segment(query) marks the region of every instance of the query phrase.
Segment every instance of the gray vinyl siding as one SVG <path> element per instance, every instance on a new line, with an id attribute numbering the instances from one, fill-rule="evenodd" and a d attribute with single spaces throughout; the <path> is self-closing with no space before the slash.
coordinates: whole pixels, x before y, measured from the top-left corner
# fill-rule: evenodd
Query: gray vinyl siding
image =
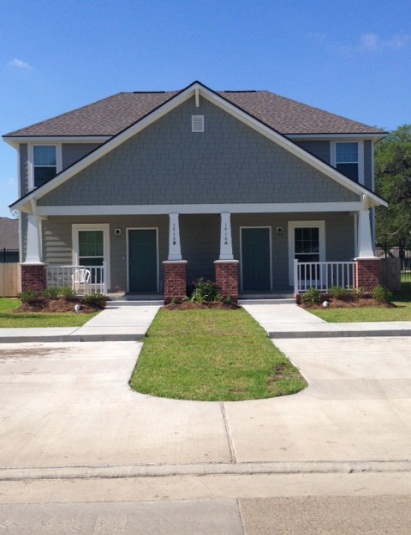
<path id="1" fill-rule="evenodd" d="M 109 290 L 113 292 L 127 290 L 127 228 L 158 228 L 159 254 L 159 266 L 160 282 L 162 278 L 162 262 L 167 259 L 168 249 L 168 216 L 118 216 L 109 218 L 103 217 L 88 217 L 50 217 L 43 222 L 43 260 L 50 265 L 72 265 L 72 224 L 105 223 L 109 224 L 111 286 Z M 114 229 L 121 229 L 121 236 L 114 236 Z"/>
<path id="2" fill-rule="evenodd" d="M 119 205 L 246 203 L 274 202 L 281 203 L 306 202 L 329 202 L 358 201 L 358 196 L 345 188 L 217 107 L 202 99 L 200 107 L 196 109 L 193 98 L 142 131 L 39 200 L 39 205 Z M 195 133 L 191 131 L 191 114 L 202 114 L 205 118 L 205 133 Z"/>
<path id="3" fill-rule="evenodd" d="M 97 148 L 101 144 L 93 143 L 64 143 L 62 146 L 62 162 L 63 170 L 70 166 Z"/>
<path id="4" fill-rule="evenodd" d="M 20 191 L 21 197 L 28 193 L 29 189 L 28 170 L 28 144 L 19 144 L 19 155 L 20 159 L 19 163 L 20 185 Z"/>
<path id="5" fill-rule="evenodd" d="M 109 236 L 110 244 L 111 292 L 127 291 L 127 228 L 157 228 L 159 245 L 159 268 L 160 292 L 162 288 L 163 274 L 162 261 L 167 260 L 169 221 L 168 216 L 117 216 L 113 217 L 51 217 L 44 221 L 42 227 L 43 261 L 50 265 L 72 265 L 72 224 L 101 223 L 108 223 L 110 227 Z M 288 221 L 324 220 L 326 239 L 326 261 L 345 261 L 354 258 L 354 217 L 346 213 L 296 214 L 232 214 L 232 234 L 234 258 L 241 261 L 240 242 L 240 227 L 266 226 L 271 227 L 272 273 L 273 291 L 289 290 Z M 182 256 L 187 262 L 187 285 L 191 285 L 200 276 L 214 281 L 215 271 L 214 261 L 219 259 L 220 237 L 220 215 L 179 215 Z M 121 229 L 121 236 L 114 235 L 115 229 Z M 276 228 L 282 226 L 283 232 L 277 235 Z"/>
<path id="6" fill-rule="evenodd" d="M 196 280 L 201 277 L 207 279 L 214 280 L 215 274 L 214 261 L 219 259 L 220 237 L 220 215 L 180 215 L 179 219 L 180 225 L 180 236 L 183 260 L 187 260 L 187 284 L 190 285 Z"/>
<path id="7" fill-rule="evenodd" d="M 295 142 L 296 144 L 307 151 L 323 161 L 329 164 L 331 163 L 330 156 L 331 155 L 330 150 L 330 141 L 310 140 L 299 140 Z"/>
<path id="8" fill-rule="evenodd" d="M 233 253 L 235 259 L 240 260 L 240 270 L 239 277 L 241 277 L 241 254 L 240 241 L 241 227 L 254 227 L 262 226 L 271 228 L 271 242 L 272 288 L 274 292 L 290 291 L 289 280 L 288 224 L 289 221 L 325 221 L 326 261 L 347 261 L 353 259 L 355 252 L 354 229 L 354 217 L 346 213 L 332 213 L 302 214 L 294 214 L 232 214 L 232 221 Z M 276 229 L 282 226 L 282 233 L 277 234 Z"/>
<path id="9" fill-rule="evenodd" d="M 364 141 L 364 184 L 368 189 L 373 189 L 373 176 L 372 155 L 372 141 Z"/>

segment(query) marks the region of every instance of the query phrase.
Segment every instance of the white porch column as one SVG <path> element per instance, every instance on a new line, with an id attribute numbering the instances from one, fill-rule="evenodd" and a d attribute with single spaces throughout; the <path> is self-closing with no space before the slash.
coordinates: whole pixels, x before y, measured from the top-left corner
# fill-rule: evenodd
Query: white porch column
<path id="1" fill-rule="evenodd" d="M 179 214 L 175 213 L 169 213 L 169 248 L 168 261 L 178 261 L 182 260 L 181 249 L 180 237 L 179 226 Z"/>
<path id="2" fill-rule="evenodd" d="M 375 258 L 373 247 L 371 228 L 370 212 L 368 202 L 368 197 L 364 194 L 362 202 L 362 210 L 358 214 L 358 258 Z"/>
<path id="3" fill-rule="evenodd" d="M 24 263 L 29 264 L 38 264 L 42 263 L 41 254 L 41 244 L 40 237 L 41 221 L 39 216 L 33 214 L 28 216 L 27 243 L 26 259 Z"/>
<path id="4" fill-rule="evenodd" d="M 234 260 L 232 249 L 231 219 L 231 213 L 221 213 L 221 221 L 220 244 L 220 253 L 219 260 Z"/>

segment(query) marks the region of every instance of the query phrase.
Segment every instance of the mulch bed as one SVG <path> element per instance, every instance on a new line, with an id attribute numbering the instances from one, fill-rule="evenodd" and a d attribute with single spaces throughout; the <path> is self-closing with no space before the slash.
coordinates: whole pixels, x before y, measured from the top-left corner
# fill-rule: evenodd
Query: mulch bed
<path id="1" fill-rule="evenodd" d="M 92 307 L 85 304 L 81 304 L 79 299 L 68 300 L 64 299 L 42 299 L 40 298 L 29 303 L 21 303 L 23 304 L 12 312 L 17 313 L 66 313 L 71 312 L 75 314 L 74 308 L 76 304 L 80 304 L 80 309 L 78 313 L 92 313 L 102 309 Z"/>
<path id="2" fill-rule="evenodd" d="M 323 299 L 329 303 L 327 308 L 360 308 L 369 307 L 392 308 L 398 308 L 396 304 L 390 303 L 385 303 L 377 300 L 370 297 L 360 298 L 356 300 L 344 300 L 327 297 Z M 306 305 L 302 303 L 298 303 L 301 308 L 314 310 L 317 309 L 321 309 L 325 308 L 322 303 L 318 305 Z"/>
<path id="3" fill-rule="evenodd" d="M 162 307 L 168 310 L 183 310 L 206 309 L 212 309 L 229 310 L 238 309 L 242 306 L 235 304 L 229 304 L 221 302 L 215 301 L 217 302 L 209 302 L 197 303 L 187 301 L 189 302 L 184 302 L 179 304 L 171 303 Z"/>

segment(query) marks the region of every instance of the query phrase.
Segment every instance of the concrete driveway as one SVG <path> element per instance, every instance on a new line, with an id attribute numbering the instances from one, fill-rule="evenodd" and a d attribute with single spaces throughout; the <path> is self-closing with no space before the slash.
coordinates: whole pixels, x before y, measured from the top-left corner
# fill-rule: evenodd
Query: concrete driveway
<path id="1" fill-rule="evenodd" d="M 200 473 L 213 465 L 216 471 L 264 471 L 270 463 L 407 461 L 411 452 L 411 352 L 408 338 L 379 338 L 319 339 L 286 339 L 274 341 L 300 369 L 311 384 L 306 390 L 294 396 L 265 400 L 222 403 L 208 403 L 160 399 L 135 393 L 129 389 L 128 382 L 141 347 L 137 342 L 56 344 L 52 343 L 0 345 L 0 478 L 12 478 L 63 475 L 71 472 L 83 476 L 96 470 L 100 475 L 133 474 L 143 471 Z"/>

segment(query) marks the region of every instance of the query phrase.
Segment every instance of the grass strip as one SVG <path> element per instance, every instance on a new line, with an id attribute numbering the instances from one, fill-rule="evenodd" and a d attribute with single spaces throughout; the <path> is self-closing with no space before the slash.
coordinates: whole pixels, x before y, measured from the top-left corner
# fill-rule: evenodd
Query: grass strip
<path id="1" fill-rule="evenodd" d="M 173 310 L 161 309 L 154 320 L 147 334 L 142 351 L 130 381 L 130 387 L 139 392 L 167 398 L 209 401 L 230 401 L 266 398 L 296 393 L 305 388 L 306 383 L 298 371 L 282 353 L 273 345 L 262 328 L 243 309 L 231 310 Z"/>
<path id="2" fill-rule="evenodd" d="M 61 313 L 13 313 L 13 310 L 21 305 L 21 300 L 13 298 L 0 298 L 0 328 L 33 328 L 56 327 L 79 327 L 83 325 L 95 316 L 99 312 L 87 314 Z"/>
<path id="3" fill-rule="evenodd" d="M 403 282 L 401 286 L 401 292 L 394 293 L 393 299 L 393 303 L 398 308 L 388 308 L 383 306 L 379 307 L 348 308 L 333 308 L 314 310 L 307 310 L 318 317 L 330 323 L 372 322 L 409 321 L 411 321 L 411 282 Z"/>

